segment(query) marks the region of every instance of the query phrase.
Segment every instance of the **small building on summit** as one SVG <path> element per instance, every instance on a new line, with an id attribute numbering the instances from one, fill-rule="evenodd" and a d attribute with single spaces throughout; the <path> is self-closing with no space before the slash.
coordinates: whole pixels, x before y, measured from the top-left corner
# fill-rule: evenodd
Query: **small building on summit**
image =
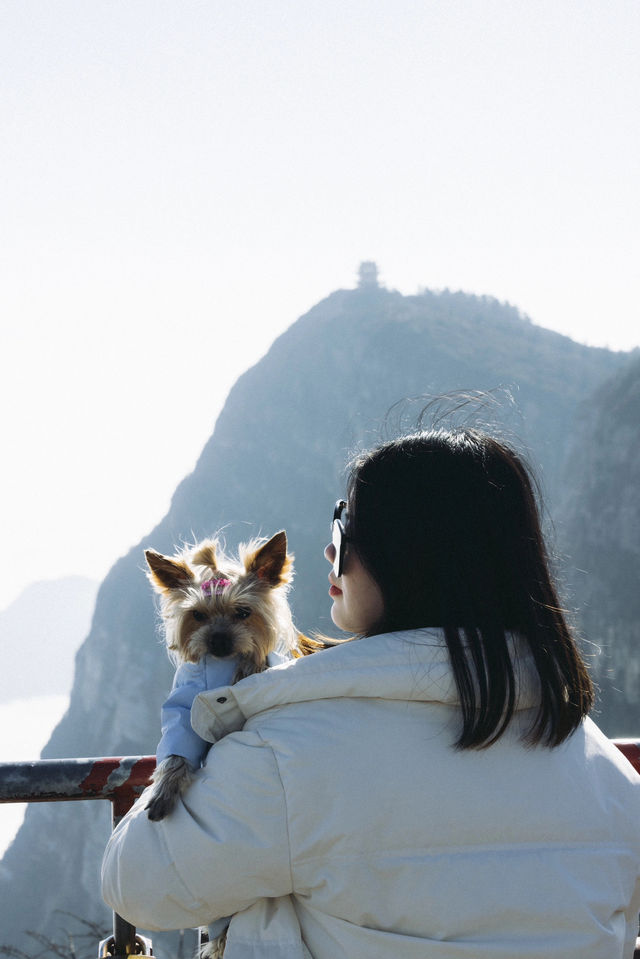
<path id="1" fill-rule="evenodd" d="M 379 273 L 376 263 L 372 261 L 364 261 L 360 263 L 358 271 L 358 289 L 374 289 L 379 287 L 379 283 L 378 279 Z"/>

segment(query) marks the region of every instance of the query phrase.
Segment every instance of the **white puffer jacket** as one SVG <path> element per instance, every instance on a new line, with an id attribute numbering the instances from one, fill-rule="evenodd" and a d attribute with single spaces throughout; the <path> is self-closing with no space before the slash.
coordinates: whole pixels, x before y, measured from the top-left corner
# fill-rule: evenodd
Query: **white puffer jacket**
<path id="1" fill-rule="evenodd" d="M 108 904 L 144 930 L 197 926 L 234 913 L 224 958 L 319 959 L 619 959 L 632 957 L 640 905 L 640 778 L 590 720 L 558 748 L 524 748 L 517 734 L 529 724 L 537 693 L 526 657 L 517 660 L 520 684 L 517 716 L 506 734 L 487 750 L 455 750 L 451 745 L 459 730 L 460 712 L 446 647 L 437 632 L 422 630 L 377 636 L 349 643 L 245 679 L 237 685 L 200 695 L 193 706 L 192 720 L 198 734 L 217 743 L 181 804 L 165 821 L 151 823 L 140 801 L 112 835 L 103 864 L 103 893 Z"/>

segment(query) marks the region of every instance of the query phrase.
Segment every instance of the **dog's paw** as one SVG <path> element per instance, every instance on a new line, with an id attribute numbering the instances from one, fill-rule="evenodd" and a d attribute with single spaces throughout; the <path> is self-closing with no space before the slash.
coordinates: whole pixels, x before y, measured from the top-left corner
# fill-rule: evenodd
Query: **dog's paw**
<path id="1" fill-rule="evenodd" d="M 216 940 L 211 941 L 204 945 L 199 954 L 200 959 L 222 959 L 224 953 L 226 942 L 226 932 Z"/>
<path id="2" fill-rule="evenodd" d="M 174 800 L 161 793 L 157 793 L 151 797 L 145 808 L 146 808 L 149 820 L 154 821 L 159 821 L 165 818 L 172 810 L 175 804 Z"/>
<path id="3" fill-rule="evenodd" d="M 149 820 L 158 821 L 166 817 L 173 809 L 193 778 L 191 768 L 187 760 L 181 756 L 171 755 L 161 762 L 154 772 L 152 779 L 153 784 L 151 794 L 146 807 Z"/>

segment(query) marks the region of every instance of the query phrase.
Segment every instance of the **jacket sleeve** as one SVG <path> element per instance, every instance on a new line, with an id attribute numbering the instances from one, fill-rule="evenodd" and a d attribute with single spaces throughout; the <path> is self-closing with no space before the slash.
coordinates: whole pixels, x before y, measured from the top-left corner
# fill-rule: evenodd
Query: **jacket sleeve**
<path id="1" fill-rule="evenodd" d="M 105 901 L 120 915 L 142 929 L 166 930 L 199 926 L 247 908 L 261 898 L 288 895 L 292 890 L 285 798 L 273 750 L 256 732 L 233 733 L 211 748 L 207 762 L 170 815 L 159 822 L 151 822 L 140 799 L 115 830 L 106 848 L 102 866 L 102 890 Z"/>
<path id="2" fill-rule="evenodd" d="M 230 683 L 236 668 L 236 660 L 220 660 L 207 655 L 197 663 L 182 663 L 178 668 L 175 675 L 172 690 L 162 707 L 161 715 L 162 729 L 162 736 L 156 751 L 158 765 L 170 755 L 183 756 L 193 768 L 199 768 L 209 748 L 209 743 L 203 740 L 191 727 L 191 707 L 195 697 L 200 693 Z"/>

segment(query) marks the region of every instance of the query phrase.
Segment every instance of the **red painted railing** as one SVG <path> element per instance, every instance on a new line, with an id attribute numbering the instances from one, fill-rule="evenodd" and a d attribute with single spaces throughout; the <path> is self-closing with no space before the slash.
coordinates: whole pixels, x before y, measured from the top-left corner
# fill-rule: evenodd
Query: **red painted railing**
<path id="1" fill-rule="evenodd" d="M 628 739 L 617 739 L 613 741 L 617 747 L 625 756 L 640 775 L 640 740 Z"/>
<path id="2" fill-rule="evenodd" d="M 94 759 L 42 760 L 33 762 L 0 764 L 0 802 L 38 802 L 86 800 L 109 800 L 112 806 L 112 823 L 113 829 L 130 808 L 149 782 L 156 765 L 155 756 L 113 757 Z M 133 955 L 152 955 L 150 941 L 136 934 L 136 928 L 114 912 L 113 917 L 113 935 L 99 944 L 98 956 L 124 957 Z"/>
<path id="3" fill-rule="evenodd" d="M 155 768 L 156 761 L 154 756 L 114 757 L 91 759 L 40 760 L 32 762 L 0 764 L 0 802 L 37 802 L 103 799 L 112 802 L 114 818 L 119 820 L 129 809 L 148 783 Z"/>

